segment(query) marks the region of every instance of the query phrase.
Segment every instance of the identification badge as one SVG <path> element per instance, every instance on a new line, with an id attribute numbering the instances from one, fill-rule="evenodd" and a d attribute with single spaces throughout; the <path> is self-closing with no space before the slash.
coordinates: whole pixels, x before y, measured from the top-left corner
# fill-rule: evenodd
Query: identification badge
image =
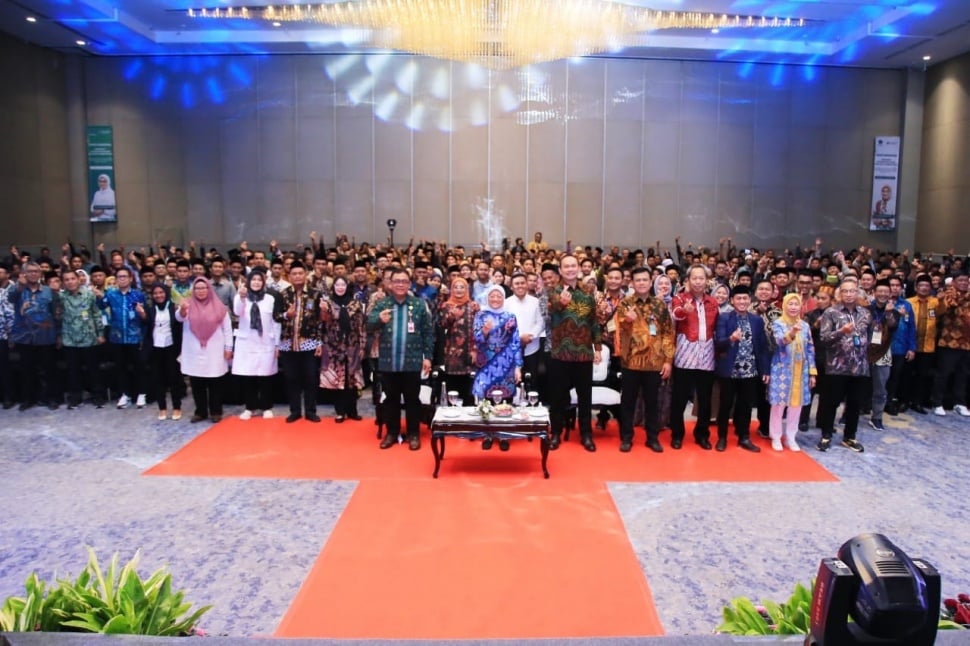
<path id="1" fill-rule="evenodd" d="M 89 319 L 90 315 L 90 314 L 87 310 L 83 310 L 80 314 L 81 314 L 81 319 L 85 321 Z"/>
<path id="2" fill-rule="evenodd" d="M 871 342 L 874 345 L 880 345 L 882 342 L 882 333 L 881 329 L 877 329 L 873 331 Z"/>
<path id="3" fill-rule="evenodd" d="M 410 335 L 411 334 L 415 333 L 415 327 L 413 319 L 409 319 L 407 323 L 407 331 Z"/>
<path id="4" fill-rule="evenodd" d="M 128 316 L 129 320 L 134 320 L 136 313 L 133 309 L 129 311 Z"/>
<path id="5" fill-rule="evenodd" d="M 860 347 L 861 345 L 861 340 L 859 336 L 857 335 L 853 335 L 853 337 L 852 342 L 854 347 Z"/>
<path id="6" fill-rule="evenodd" d="M 657 327 L 655 322 L 651 321 L 648 325 L 649 333 L 652 337 L 657 335 Z"/>
<path id="7" fill-rule="evenodd" d="M 608 332 L 613 333 L 616 331 L 616 327 L 615 320 L 611 318 L 607 323 L 607 324 L 606 328 Z"/>
<path id="8" fill-rule="evenodd" d="M 928 318 L 935 319 L 936 316 L 935 309 L 931 308 L 932 309 L 929 309 L 927 314 Z"/>

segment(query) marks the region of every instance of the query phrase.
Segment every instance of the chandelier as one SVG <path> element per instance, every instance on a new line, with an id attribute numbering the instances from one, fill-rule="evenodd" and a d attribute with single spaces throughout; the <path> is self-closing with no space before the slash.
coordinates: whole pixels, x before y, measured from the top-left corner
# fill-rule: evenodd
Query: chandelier
<path id="1" fill-rule="evenodd" d="M 804 26 L 804 19 L 718 14 L 701 12 L 663 11 L 631 6 L 608 0 L 352 0 L 336 3 L 224 8 L 188 9 L 188 16 L 195 18 L 260 20 L 279 25 L 285 22 L 321 24 L 339 28 L 369 29 L 369 41 L 372 46 L 502 69 L 622 49 L 634 43 L 637 36 L 650 31 L 665 29 L 783 28 Z"/>

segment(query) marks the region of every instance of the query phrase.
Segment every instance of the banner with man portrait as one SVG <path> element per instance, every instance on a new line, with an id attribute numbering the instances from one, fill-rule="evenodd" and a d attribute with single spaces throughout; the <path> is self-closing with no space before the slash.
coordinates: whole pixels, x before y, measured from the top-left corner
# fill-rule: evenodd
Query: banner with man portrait
<path id="1" fill-rule="evenodd" d="M 875 142 L 872 193 L 870 203 L 870 231 L 890 231 L 895 230 L 900 142 L 900 136 L 876 137 Z"/>

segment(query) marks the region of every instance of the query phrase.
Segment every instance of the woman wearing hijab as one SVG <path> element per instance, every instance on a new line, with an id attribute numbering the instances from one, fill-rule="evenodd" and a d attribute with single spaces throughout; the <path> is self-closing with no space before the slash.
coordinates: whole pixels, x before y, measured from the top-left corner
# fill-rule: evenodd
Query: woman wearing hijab
<path id="1" fill-rule="evenodd" d="M 480 399 L 490 398 L 493 391 L 501 390 L 503 402 L 513 398 L 517 383 L 521 381 L 521 369 L 523 360 L 516 318 L 513 314 L 505 310 L 505 294 L 502 285 L 491 285 L 485 292 L 484 305 L 475 317 L 473 332 L 476 349 L 478 370 L 473 381 L 473 394 Z M 487 438 L 483 441 L 482 448 L 488 450 L 492 445 L 491 438 Z M 508 440 L 500 440 L 500 450 L 508 450 Z"/>
<path id="2" fill-rule="evenodd" d="M 358 390 L 364 387 L 362 363 L 366 344 L 366 322 L 365 305 L 359 300 L 354 298 L 348 280 L 342 276 L 334 278 L 329 299 L 324 299 L 321 304 L 321 317 L 330 323 L 324 326 L 320 380 L 320 387 L 332 391 L 337 423 L 341 423 L 347 418 L 357 421 L 362 419 L 357 410 Z"/>
<path id="3" fill-rule="evenodd" d="M 439 309 L 438 325 L 444 338 L 443 362 L 445 369 L 445 381 L 447 389 L 457 391 L 461 397 L 464 405 L 471 405 L 473 401 L 471 393 L 472 375 L 475 370 L 476 358 L 476 348 L 473 337 L 474 322 L 480 308 L 469 296 L 470 291 L 467 280 L 459 276 L 452 280 L 448 299 L 442 303 Z"/>
<path id="4" fill-rule="evenodd" d="M 281 325 L 274 320 L 273 315 L 276 299 L 275 293 L 266 288 L 266 276 L 264 268 L 254 268 L 233 298 L 233 309 L 239 323 L 236 333 L 236 343 L 232 365 L 232 374 L 240 376 L 241 380 L 245 409 L 239 416 L 241 420 L 248 420 L 260 411 L 265 419 L 273 418 L 272 377 L 278 373 L 277 359 Z"/>
<path id="5" fill-rule="evenodd" d="M 182 300 L 175 319 L 183 323 L 181 362 L 181 372 L 189 377 L 196 408 L 191 421 L 195 423 L 209 418 L 214 422 L 220 421 L 223 415 L 222 396 L 222 377 L 228 372 L 228 363 L 233 355 L 233 342 L 231 322 L 228 310 L 216 295 L 208 279 L 200 276 L 192 280 L 190 296 Z"/>
<path id="6" fill-rule="evenodd" d="M 800 451 L 796 439 L 802 406 L 811 402 L 811 390 L 815 385 L 816 369 L 814 345 L 810 326 L 800 318 L 802 303 L 801 298 L 796 292 L 784 296 L 782 307 L 782 316 L 772 323 L 772 331 L 777 347 L 772 358 L 768 394 L 771 418 L 769 425 L 772 447 L 776 451 L 782 451 L 782 417 L 786 406 L 788 411 L 784 424 L 784 438 L 790 450 Z"/>
<path id="7" fill-rule="evenodd" d="M 145 334 L 143 340 L 143 359 L 146 365 L 150 366 L 154 380 L 155 396 L 159 410 L 158 420 L 167 420 L 166 392 L 170 393 L 172 408 L 171 418 L 176 421 L 181 419 L 181 399 L 184 388 L 183 378 L 179 368 L 178 358 L 182 345 L 182 325 L 177 319 L 175 306 L 170 297 L 170 289 L 162 283 L 152 286 L 150 304 L 147 309 L 145 323 Z"/>

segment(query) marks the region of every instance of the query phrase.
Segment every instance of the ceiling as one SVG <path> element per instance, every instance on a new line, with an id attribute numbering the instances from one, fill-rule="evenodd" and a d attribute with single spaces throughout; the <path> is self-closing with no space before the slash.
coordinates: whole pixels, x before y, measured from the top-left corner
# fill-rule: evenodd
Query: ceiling
<path id="1" fill-rule="evenodd" d="M 922 68 L 970 51 L 970 0 L 628 0 L 630 4 L 658 9 L 807 19 L 811 22 L 799 29 L 723 29 L 718 33 L 697 29 L 657 31 L 640 35 L 636 46 L 603 55 L 617 57 L 660 58 L 896 68 Z M 192 19 L 186 9 L 253 6 L 252 2 L 220 0 L 199 3 L 183 0 L 0 0 L 0 29 L 18 39 L 44 47 L 77 54 L 115 56 L 197 54 L 338 53 L 367 51 L 349 30 L 290 23 L 277 27 L 260 21 Z"/>

